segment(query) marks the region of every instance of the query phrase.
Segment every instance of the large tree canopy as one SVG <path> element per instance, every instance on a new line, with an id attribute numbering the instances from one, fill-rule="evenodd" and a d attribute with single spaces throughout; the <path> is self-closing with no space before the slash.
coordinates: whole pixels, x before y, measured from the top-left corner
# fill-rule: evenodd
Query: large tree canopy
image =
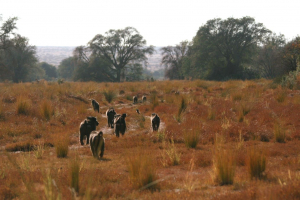
<path id="1" fill-rule="evenodd" d="M 112 77 L 115 81 L 120 82 L 121 78 L 121 73 L 124 69 L 126 65 L 137 63 L 146 62 L 147 60 L 146 54 L 153 54 L 154 50 L 153 46 L 146 47 L 146 42 L 136 29 L 131 27 L 127 27 L 124 29 L 114 30 L 110 30 L 103 35 L 99 34 L 94 37 L 89 43 L 89 47 L 92 51 L 92 54 L 96 57 L 100 57 L 105 60 L 110 64 L 109 67 L 116 76 Z"/>
<path id="2" fill-rule="evenodd" d="M 57 78 L 57 71 L 56 67 L 46 62 L 40 62 L 38 66 L 42 68 L 45 72 L 45 78 L 46 80 L 50 80 L 54 78 Z"/>
<path id="3" fill-rule="evenodd" d="M 244 17 L 240 19 L 230 18 L 225 20 L 219 19 L 208 20 L 207 23 L 198 30 L 197 34 L 194 38 L 192 48 L 193 53 L 192 58 L 194 67 L 200 67 L 201 74 L 202 78 L 221 80 L 241 78 L 247 78 L 245 75 L 246 64 L 249 63 L 252 55 L 251 52 L 254 51 L 257 46 L 270 31 L 264 27 L 262 23 L 256 23 L 254 19 L 250 17 Z"/>

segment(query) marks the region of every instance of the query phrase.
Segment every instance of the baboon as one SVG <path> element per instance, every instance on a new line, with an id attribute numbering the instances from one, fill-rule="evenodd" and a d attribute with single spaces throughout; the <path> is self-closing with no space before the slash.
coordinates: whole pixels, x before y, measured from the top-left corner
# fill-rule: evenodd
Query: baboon
<path id="1" fill-rule="evenodd" d="M 99 104 L 96 100 L 92 99 L 91 98 L 92 104 L 92 106 L 95 112 L 96 110 L 99 114 Z"/>
<path id="2" fill-rule="evenodd" d="M 125 114 L 121 114 L 123 115 L 115 115 L 114 118 L 114 133 L 115 133 L 117 137 L 119 137 L 119 133 L 121 133 L 123 135 L 125 134 L 126 128 L 126 124 L 125 119 L 127 115 Z"/>
<path id="3" fill-rule="evenodd" d="M 138 100 L 137 96 L 133 96 L 133 102 L 135 105 L 138 101 Z"/>
<path id="4" fill-rule="evenodd" d="M 113 109 L 115 108 L 109 108 L 106 112 L 106 114 L 108 122 L 108 127 L 109 127 L 113 128 L 114 126 L 114 117 L 116 114 L 115 110 Z"/>
<path id="5" fill-rule="evenodd" d="M 82 123 L 81 121 L 80 128 L 80 144 L 83 145 L 84 145 L 84 144 L 83 140 L 86 135 L 86 139 L 87 138 L 86 144 L 89 144 L 89 140 L 90 134 L 92 131 L 96 130 L 96 126 L 100 125 L 99 124 L 99 123 L 96 118 L 97 117 L 87 117 L 87 119 L 85 119 Z"/>
<path id="6" fill-rule="evenodd" d="M 160 120 L 159 116 L 155 113 L 152 113 L 151 118 L 151 126 L 153 129 L 153 131 L 158 131 L 158 129 L 160 124 Z"/>
<path id="7" fill-rule="evenodd" d="M 145 102 L 146 102 L 147 99 L 146 96 L 142 96 L 142 101 Z"/>
<path id="8" fill-rule="evenodd" d="M 105 139 L 103 137 L 103 132 L 101 131 L 92 131 L 90 135 L 90 146 L 92 153 L 94 157 L 99 159 L 99 153 L 101 158 L 103 157 L 105 146 Z M 101 150 L 101 154 L 100 152 Z"/>
<path id="9" fill-rule="evenodd" d="M 139 109 L 136 109 L 136 111 L 139 115 L 140 113 Z"/>

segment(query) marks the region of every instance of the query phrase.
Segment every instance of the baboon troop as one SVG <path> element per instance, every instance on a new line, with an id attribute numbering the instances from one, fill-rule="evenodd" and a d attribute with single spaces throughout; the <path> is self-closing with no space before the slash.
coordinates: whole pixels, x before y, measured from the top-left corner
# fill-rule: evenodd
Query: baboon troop
<path id="1" fill-rule="evenodd" d="M 96 126 L 100 125 L 99 124 L 99 123 L 95 117 L 87 117 L 87 119 L 85 119 L 82 123 L 81 121 L 80 128 L 80 144 L 83 145 L 84 145 L 84 143 L 83 141 L 85 136 L 87 140 L 86 139 L 86 144 L 90 144 L 89 143 L 90 134 L 91 132 L 96 130 Z"/>
<path id="2" fill-rule="evenodd" d="M 160 123 L 160 119 L 158 115 L 156 113 L 152 113 L 151 118 L 151 126 L 153 130 L 154 131 L 158 131 Z"/>
<path id="3" fill-rule="evenodd" d="M 103 137 L 103 132 L 101 131 L 92 131 L 92 133 L 90 135 L 90 148 L 94 157 L 99 159 L 99 155 L 100 153 L 100 158 L 102 158 L 104 153 L 105 143 L 105 139 Z M 100 152 L 101 150 L 101 154 Z"/>
<path id="4" fill-rule="evenodd" d="M 138 101 L 138 100 L 137 96 L 133 96 L 133 102 L 135 105 Z"/>
<path id="5" fill-rule="evenodd" d="M 99 124 L 96 117 L 88 116 L 85 120 L 81 122 L 80 127 L 80 145 L 84 145 L 84 141 L 86 137 L 86 144 L 89 144 L 92 153 L 95 158 L 99 159 L 103 157 L 105 148 L 105 139 L 102 131 L 96 131 L 96 128 Z M 126 123 L 125 119 L 127 116 L 127 114 L 117 114 L 114 108 L 109 108 L 106 112 L 108 127 L 114 128 L 114 133 L 118 138 L 122 133 L 122 137 L 125 133 L 126 129 Z M 160 117 L 155 113 L 151 113 L 151 126 L 153 131 L 158 131 L 160 123 Z M 93 110 L 99 112 L 99 104 L 95 99 L 90 99 L 92 103 Z M 135 104 L 139 102 L 137 96 L 133 96 L 133 103 Z M 146 96 L 142 96 L 142 102 L 146 102 L 147 99 Z M 140 113 L 139 109 L 135 110 L 139 115 Z"/>
<path id="6" fill-rule="evenodd" d="M 96 110 L 99 114 L 99 104 L 96 100 L 92 99 L 91 98 L 92 104 L 92 106 L 95 112 Z"/>
<path id="7" fill-rule="evenodd" d="M 125 119 L 127 115 L 126 114 L 118 115 L 120 114 L 114 116 L 114 133 L 115 133 L 117 137 L 119 137 L 119 133 L 121 133 L 123 135 L 125 134 L 126 128 L 126 124 Z"/>
<path id="8" fill-rule="evenodd" d="M 147 99 L 146 96 L 142 96 L 142 99 L 143 103 L 146 102 Z"/>
<path id="9" fill-rule="evenodd" d="M 106 114 L 108 122 L 108 127 L 113 128 L 114 128 L 114 117 L 116 114 L 115 110 L 113 109 L 115 108 L 109 108 L 106 112 Z"/>

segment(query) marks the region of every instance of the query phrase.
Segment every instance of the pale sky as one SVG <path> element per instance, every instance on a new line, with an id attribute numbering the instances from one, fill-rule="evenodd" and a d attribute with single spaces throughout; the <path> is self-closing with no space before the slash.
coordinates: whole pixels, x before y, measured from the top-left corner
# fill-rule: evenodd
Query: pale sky
<path id="1" fill-rule="evenodd" d="M 183 40 L 191 41 L 196 34 L 200 26 L 204 25 L 208 20 L 216 18 L 226 19 L 229 17 L 240 18 L 245 16 L 249 16 L 255 18 L 256 22 L 264 23 L 265 27 L 276 33 L 282 33 L 289 41 L 300 34 L 300 0 L 204 0 L 106 0 L 0 0 L 0 14 L 4 20 L 15 16 L 20 19 L 17 21 L 18 33 L 28 38 L 31 45 L 40 46 L 74 46 L 85 45 L 97 34 L 103 34 L 110 29 L 122 29 L 128 26 L 136 28 L 147 42 L 147 45 L 162 46 L 179 44 Z"/>

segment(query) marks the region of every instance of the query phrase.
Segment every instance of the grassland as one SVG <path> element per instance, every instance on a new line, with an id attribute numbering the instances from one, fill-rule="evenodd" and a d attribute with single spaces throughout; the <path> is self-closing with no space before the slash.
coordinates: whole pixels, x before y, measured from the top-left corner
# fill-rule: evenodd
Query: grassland
<path id="1" fill-rule="evenodd" d="M 49 82 L 12 84 L 8 83 L 0 83 L 0 199 L 175 199 L 300 199 L 300 193 L 300 95 L 299 91 L 284 89 L 267 80 L 214 82 L 198 80 L 194 81 L 173 81 L 126 83 L 74 83 L 68 82 L 60 84 Z M 106 141 L 106 147 L 103 159 L 99 160 L 93 158 L 89 146 L 79 145 L 79 124 L 88 116 L 96 116 L 100 124 L 96 130 L 103 130 Z M 127 131 L 123 137 L 117 138 L 107 126 L 105 111 L 113 106 L 118 114 L 127 113 Z M 160 116 L 161 124 L 158 132 L 152 132 L 150 128 L 150 113 L 156 113 Z M 93 98 L 100 102 L 100 113 L 94 112 L 89 100 Z M 113 91 L 115 96 L 109 103 L 105 98 L 104 91 Z M 139 97 L 139 104 L 133 104 L 131 98 L 135 95 Z M 144 103 L 140 102 L 143 95 L 147 96 L 148 101 Z M 138 108 L 141 114 L 135 113 Z"/>

